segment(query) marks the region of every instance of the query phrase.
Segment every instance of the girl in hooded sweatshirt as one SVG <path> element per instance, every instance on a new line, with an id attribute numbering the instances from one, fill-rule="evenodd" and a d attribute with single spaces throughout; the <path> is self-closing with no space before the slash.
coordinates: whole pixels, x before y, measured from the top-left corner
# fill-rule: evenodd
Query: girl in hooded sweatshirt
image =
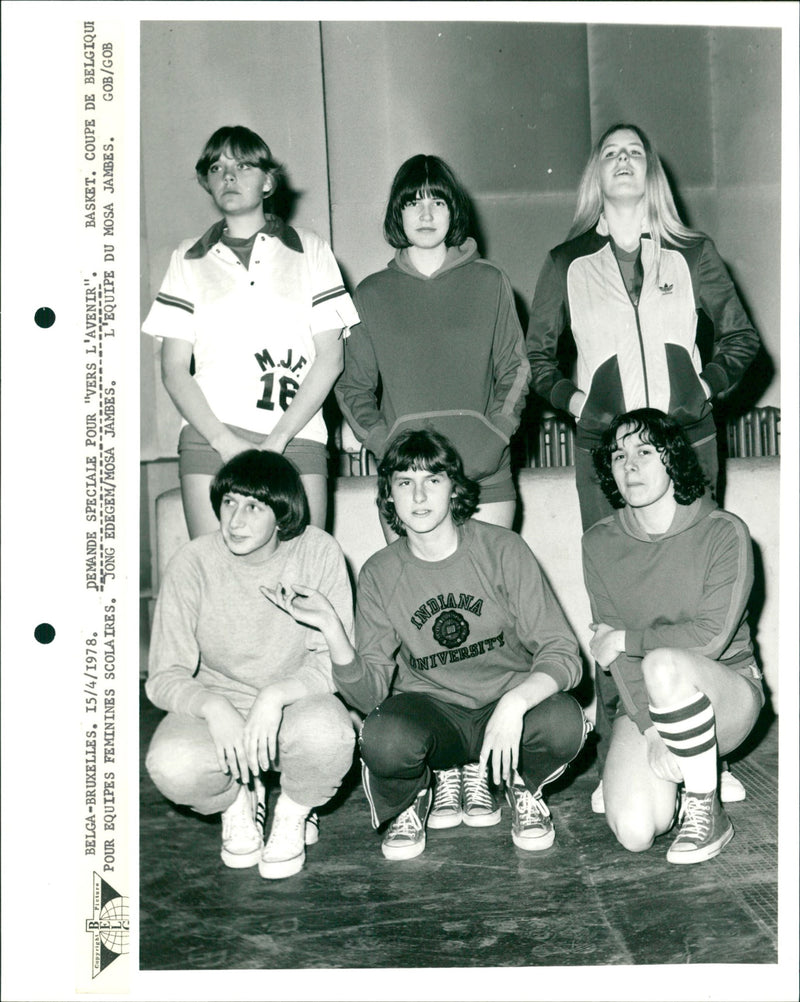
<path id="1" fill-rule="evenodd" d="M 437 156 L 418 154 L 405 162 L 394 177 L 384 221 L 384 236 L 397 253 L 385 269 L 362 280 L 354 296 L 361 322 L 347 343 L 345 369 L 336 387 L 337 402 L 356 436 L 380 461 L 392 440 L 403 430 L 429 428 L 447 436 L 464 459 L 465 473 L 481 485 L 479 519 L 507 527 L 512 525 L 517 500 L 510 469 L 510 438 L 518 428 L 530 378 L 530 369 L 510 283 L 500 268 L 480 258 L 474 238 L 468 236 L 470 213 L 468 196 L 448 165 Z M 398 537 L 382 519 L 387 542 Z"/>
<path id="2" fill-rule="evenodd" d="M 645 851 L 675 823 L 677 784 L 685 787 L 677 835 L 667 853 L 669 863 L 697 863 L 716 856 L 733 836 L 733 828 L 718 794 L 719 756 L 733 752 L 751 732 L 764 702 L 762 678 L 755 659 L 747 621 L 747 605 L 753 581 L 753 549 L 745 523 L 719 507 L 707 491 L 697 456 L 675 419 L 650 408 L 626 412 L 612 422 L 593 455 L 600 482 L 616 512 L 593 525 L 583 536 L 584 575 L 593 615 L 591 653 L 602 670 L 597 672 L 598 695 L 612 724 L 602 779 L 607 822 L 621 844 L 631 851 Z"/>

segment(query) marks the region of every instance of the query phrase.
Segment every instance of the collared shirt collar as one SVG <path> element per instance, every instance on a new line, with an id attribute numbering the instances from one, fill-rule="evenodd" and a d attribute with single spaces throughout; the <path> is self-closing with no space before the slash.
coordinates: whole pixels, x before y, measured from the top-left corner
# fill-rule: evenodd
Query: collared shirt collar
<path id="1" fill-rule="evenodd" d="M 299 236 L 296 231 L 277 216 L 268 213 L 264 225 L 259 232 L 276 237 L 289 249 L 299 253 L 303 253 L 303 247 Z M 208 229 L 203 235 L 185 254 L 185 259 L 198 259 L 204 257 L 214 245 L 220 241 L 225 228 L 225 220 L 220 220 Z"/>

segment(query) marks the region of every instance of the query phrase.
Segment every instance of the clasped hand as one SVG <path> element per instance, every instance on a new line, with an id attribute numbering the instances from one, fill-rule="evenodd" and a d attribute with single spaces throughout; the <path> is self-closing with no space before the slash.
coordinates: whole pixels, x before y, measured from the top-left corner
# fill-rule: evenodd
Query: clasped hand
<path id="1" fill-rule="evenodd" d="M 615 629 L 604 623 L 591 623 L 589 628 L 595 632 L 589 644 L 592 656 L 598 665 L 605 670 L 608 671 L 611 664 L 625 648 L 624 642 L 625 636 L 624 631 Z"/>
<path id="2" fill-rule="evenodd" d="M 213 443 L 215 447 L 220 454 L 224 462 L 227 462 L 234 457 L 244 451 L 252 449 L 257 447 L 253 443 L 230 430 L 226 428 L 224 434 Z"/>

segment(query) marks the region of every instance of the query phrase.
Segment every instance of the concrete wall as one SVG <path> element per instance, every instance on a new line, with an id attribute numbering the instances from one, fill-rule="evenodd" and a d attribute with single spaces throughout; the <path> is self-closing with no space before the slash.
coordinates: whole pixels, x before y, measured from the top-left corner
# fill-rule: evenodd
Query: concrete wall
<path id="1" fill-rule="evenodd" d="M 574 207 L 575 192 L 591 142 L 589 73 L 586 26 L 580 24 L 409 23 L 323 23 L 327 101 L 331 120 L 337 122 L 329 137 L 333 230 L 337 254 L 357 281 L 384 265 L 392 253 L 382 238 L 382 222 L 392 177 L 405 158 L 420 152 L 435 153 L 449 161 L 474 200 L 479 238 L 484 253 L 505 269 L 524 304 L 530 302 L 537 273 L 548 248 L 563 238 Z M 354 87 L 353 67 L 359 80 L 370 80 L 369 88 Z"/>

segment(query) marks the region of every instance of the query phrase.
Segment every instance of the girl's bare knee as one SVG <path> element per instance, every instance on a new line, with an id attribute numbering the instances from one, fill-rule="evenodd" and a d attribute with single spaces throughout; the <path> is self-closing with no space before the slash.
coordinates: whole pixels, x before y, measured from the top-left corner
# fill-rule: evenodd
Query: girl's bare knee
<path id="1" fill-rule="evenodd" d="M 686 675 L 681 669 L 679 653 L 669 648 L 657 648 L 647 653 L 642 662 L 642 670 L 651 700 L 657 703 L 665 699 L 669 700 L 673 696 L 677 686 L 682 685 Z"/>
<path id="2" fill-rule="evenodd" d="M 627 850 L 633 852 L 644 852 L 651 847 L 657 834 L 656 827 L 645 818 L 634 814 L 628 814 L 616 817 L 612 814 L 607 817 L 608 824 L 620 844 Z"/>
<path id="3" fill-rule="evenodd" d="M 674 656 L 674 651 L 669 648 L 656 648 L 646 653 L 642 661 L 642 667 L 645 674 L 655 674 L 663 672 L 674 672 L 677 668 Z"/>

